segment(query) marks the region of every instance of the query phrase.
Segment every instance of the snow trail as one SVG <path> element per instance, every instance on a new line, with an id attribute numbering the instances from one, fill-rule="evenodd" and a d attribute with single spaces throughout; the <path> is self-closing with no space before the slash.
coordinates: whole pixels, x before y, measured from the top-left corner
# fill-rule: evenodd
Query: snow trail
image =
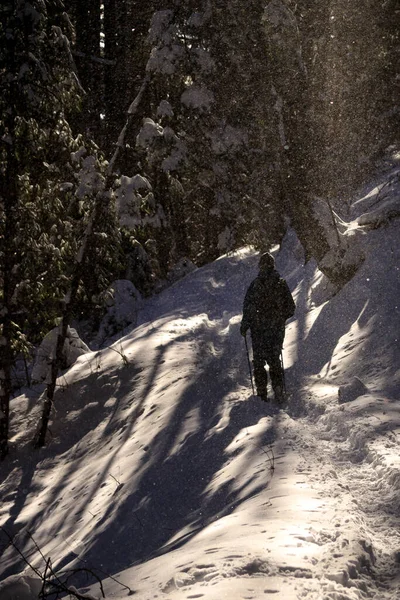
<path id="1" fill-rule="evenodd" d="M 198 598 L 209 600 L 275 597 L 287 600 L 396 600 L 400 595 L 400 478 L 398 444 L 400 429 L 398 350 L 399 317 L 396 308 L 400 291 L 397 220 L 366 235 L 364 264 L 353 279 L 334 296 L 313 262 L 303 265 L 298 242 L 290 232 L 277 256 L 277 266 L 296 296 L 296 315 L 287 325 L 284 355 L 290 400 L 283 408 L 252 398 L 247 359 L 239 328 L 244 292 L 257 271 L 257 255 L 247 248 L 197 270 L 147 302 L 134 329 L 106 349 L 83 356 L 61 377 L 48 447 L 33 454 L 29 444 L 40 409 L 35 395 L 40 386 L 13 400 L 11 459 L 1 465 L 0 521 L 35 567 L 43 570 L 43 562 L 26 534 L 30 531 L 43 552 L 61 572 L 84 564 L 100 571 L 108 600 L 128 598 L 127 585 L 139 600 Z M 0 578 L 22 571 L 22 588 L 27 589 L 30 572 L 2 539 Z M 99 588 L 80 579 L 73 582 L 98 597 Z"/>

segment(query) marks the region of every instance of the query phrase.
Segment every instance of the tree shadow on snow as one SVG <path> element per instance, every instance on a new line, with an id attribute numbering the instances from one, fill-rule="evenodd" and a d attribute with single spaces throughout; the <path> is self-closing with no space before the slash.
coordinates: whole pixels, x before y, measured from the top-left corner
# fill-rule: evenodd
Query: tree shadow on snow
<path id="1" fill-rule="evenodd" d="M 162 326 L 177 318 L 187 318 L 204 312 L 209 321 L 200 333 L 204 338 L 197 359 L 198 368 L 192 373 L 191 382 L 174 404 L 165 427 L 157 429 L 145 448 L 138 449 L 137 471 L 139 475 L 132 490 L 127 481 L 123 488 L 116 487 L 104 514 L 93 522 L 93 534 L 81 553 L 67 552 L 57 568 L 80 564 L 79 559 L 94 568 L 99 565 L 112 574 L 183 544 L 213 521 L 232 511 L 267 486 L 269 474 L 268 458 L 260 451 L 260 460 L 265 462 L 265 476 L 252 480 L 250 475 L 239 485 L 232 479 L 225 482 L 212 492 L 209 487 L 215 476 L 237 453 L 228 455 L 224 452 L 240 432 L 268 417 L 263 436 L 258 442 L 262 446 L 275 441 L 274 412 L 259 401 L 234 395 L 238 385 L 249 388 L 247 359 L 238 324 L 230 327 L 229 334 L 223 334 L 225 313 L 237 314 L 257 261 L 252 257 L 243 261 L 232 260 L 237 275 L 230 282 L 224 275 L 224 264 L 221 260 L 221 273 L 212 268 L 199 271 L 186 283 L 187 293 L 183 300 L 181 291 L 162 318 Z M 76 382 L 57 396 L 57 412 L 53 429 L 54 440 L 39 458 L 57 461 L 63 452 L 71 460 L 52 484 L 45 499 L 25 528 L 35 533 L 48 521 L 52 523 L 51 535 L 75 536 L 91 502 L 117 466 L 119 453 L 131 439 L 140 420 L 151 417 L 150 393 L 154 399 L 154 388 L 167 352 L 173 345 L 192 341 L 199 332 L 191 331 L 160 345 L 150 367 L 140 373 L 133 363 L 114 370 L 91 374 L 84 382 Z M 91 452 L 107 451 L 107 456 L 89 490 L 75 489 L 74 478 L 78 471 L 90 466 Z M 196 408 L 198 412 L 197 428 L 181 439 L 181 426 Z M 25 504 L 24 496 L 16 498 L 10 514 L 10 524 L 16 522 Z M 20 571 L 23 565 L 7 556 L 3 576 Z M 35 470 L 35 465 L 22 476 L 20 484 L 31 488 Z M 74 495 L 74 513 L 66 514 L 71 498 L 65 498 L 66 490 Z M 155 299 L 154 317 L 160 317 L 159 299 Z M 198 293 L 205 289 L 202 306 L 198 306 Z M 223 397 L 232 396 L 232 404 L 227 407 Z M 98 435 L 96 441 L 89 444 L 94 429 Z M 210 352 L 209 342 L 216 343 L 215 353 Z M 143 335 L 142 342 L 158 328 L 154 329 Z M 219 426 L 223 410 L 225 422 Z M 142 387 L 138 390 L 136 385 L 140 380 Z"/>
<path id="2" fill-rule="evenodd" d="M 262 402 L 253 399 L 249 401 L 238 398 L 233 401 L 226 427 L 216 427 L 221 417 L 220 413 L 222 400 L 236 388 L 238 382 L 229 375 L 232 369 L 240 372 L 242 379 L 246 379 L 246 359 L 244 355 L 239 361 L 231 346 L 233 336 L 239 344 L 241 340 L 237 326 L 235 332 L 218 350 L 218 359 L 210 358 L 205 342 L 199 362 L 206 366 L 177 400 L 173 412 L 169 416 L 167 426 L 163 428 L 149 441 L 138 468 L 141 473 L 134 492 L 124 499 L 116 515 L 112 503 L 97 525 L 99 533 L 85 558 L 92 563 L 105 564 L 111 574 L 185 544 L 198 532 L 214 520 L 232 512 L 239 505 L 265 488 L 266 480 L 254 481 L 246 480 L 245 490 L 235 486 L 233 481 L 227 481 L 212 493 L 208 487 L 214 477 L 227 463 L 226 449 L 241 431 L 257 423 L 263 418 L 272 414 Z M 196 429 L 177 445 L 182 425 L 196 406 L 199 411 L 199 421 Z M 261 445 L 272 444 L 275 439 L 275 426 L 273 417 L 264 433 Z M 265 472 L 269 473 L 268 459 L 260 451 L 260 459 L 266 463 Z M 134 425 L 133 420 L 125 433 L 131 436 Z M 183 336 L 174 341 L 185 341 Z M 118 547 L 114 554 L 109 550 Z"/>

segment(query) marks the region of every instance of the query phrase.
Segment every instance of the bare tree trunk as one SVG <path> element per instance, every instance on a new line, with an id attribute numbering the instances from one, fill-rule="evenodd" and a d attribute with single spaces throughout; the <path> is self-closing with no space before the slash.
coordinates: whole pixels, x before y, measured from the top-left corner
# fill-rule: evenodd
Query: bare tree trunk
<path id="1" fill-rule="evenodd" d="M 44 446 L 49 421 L 54 399 L 57 377 L 62 364 L 63 350 L 68 328 L 68 319 L 63 318 L 57 339 L 56 350 L 56 354 L 51 366 L 51 374 L 50 381 L 47 385 L 45 395 L 43 409 L 38 431 L 33 444 L 38 448 Z"/>
<path id="2" fill-rule="evenodd" d="M 55 357 L 51 365 L 50 381 L 47 385 L 45 395 L 43 409 L 38 431 L 34 439 L 34 445 L 38 448 L 44 446 L 50 416 L 54 400 L 57 378 L 63 362 L 63 351 L 68 329 L 70 323 L 74 308 L 78 290 L 82 277 L 89 244 L 95 230 L 94 224 L 101 213 L 102 206 L 105 201 L 108 203 L 109 199 L 104 191 L 98 193 L 98 197 L 94 209 L 87 226 L 80 248 L 76 257 L 74 273 L 69 290 L 64 300 L 64 307 L 60 329 L 57 339 Z"/>

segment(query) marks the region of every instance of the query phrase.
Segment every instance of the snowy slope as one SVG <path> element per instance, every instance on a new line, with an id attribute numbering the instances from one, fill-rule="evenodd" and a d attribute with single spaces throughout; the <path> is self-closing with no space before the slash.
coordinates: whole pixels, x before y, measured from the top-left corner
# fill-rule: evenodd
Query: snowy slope
<path id="1" fill-rule="evenodd" d="M 81 357 L 61 379 L 48 447 L 37 453 L 29 447 L 40 408 L 37 388 L 13 400 L 13 446 L 10 458 L 1 466 L 1 497 L 0 522 L 36 568 L 43 571 L 44 563 L 27 532 L 59 571 L 85 565 L 98 572 L 108 598 L 123 599 L 133 594 L 138 600 L 200 598 L 207 600 L 261 598 L 320 600 L 398 599 L 400 595 L 399 320 L 399 223 L 395 213 L 385 214 L 388 197 L 379 198 L 379 185 L 356 203 L 347 231 L 359 233 L 366 259 L 354 278 L 333 297 L 313 262 L 303 265 L 301 248 L 291 232 L 277 256 L 277 266 L 293 290 L 297 305 L 296 316 L 288 323 L 284 351 L 290 400 L 284 408 L 267 405 L 252 395 L 245 348 L 239 330 L 244 292 L 257 271 L 257 255 L 247 248 L 199 269 L 146 303 L 136 328 L 107 349 Z M 2 537 L 0 579 L 19 572 L 34 575 Z M 34 594 L 13 597 L 2 584 L 0 600 L 35 598 Z M 372 226 L 361 219 L 373 204 L 375 215 Z M 398 188 L 390 187 L 391 210 L 398 202 Z M 99 587 L 94 584 L 89 593 L 100 597 Z M 84 580 L 73 583 L 89 589 Z"/>

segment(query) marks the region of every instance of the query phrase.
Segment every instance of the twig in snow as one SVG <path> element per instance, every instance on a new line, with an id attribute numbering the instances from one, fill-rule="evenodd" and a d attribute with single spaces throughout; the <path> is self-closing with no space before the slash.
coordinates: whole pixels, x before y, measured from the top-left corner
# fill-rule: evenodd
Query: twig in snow
<path id="1" fill-rule="evenodd" d="M 271 446 L 268 447 L 268 452 L 261 446 L 259 446 L 251 442 L 253 446 L 261 450 L 267 457 L 270 463 L 270 470 L 272 474 L 274 473 L 275 469 L 275 458 L 273 450 L 273 447 Z"/>
<path id="2" fill-rule="evenodd" d="M 110 346 L 110 349 L 116 352 L 121 357 L 125 367 L 129 365 L 129 361 L 127 357 L 124 353 L 122 347 L 122 346 L 120 343 L 121 349 L 119 350 Z"/>
<path id="3" fill-rule="evenodd" d="M 47 578 L 47 570 L 50 569 L 50 562 L 51 564 L 50 557 L 47 561 L 45 569 L 43 576 L 42 587 L 39 593 L 39 599 L 43 600 L 44 598 L 45 600 L 45 589 Z"/>
<path id="4" fill-rule="evenodd" d="M 122 485 L 120 481 L 110 473 L 108 474 L 115 480 L 119 487 L 120 486 Z"/>
<path id="5" fill-rule="evenodd" d="M 104 599 L 105 597 L 104 590 L 100 578 L 93 572 L 89 568 L 72 570 L 65 583 L 61 580 L 59 575 L 53 570 L 51 563 L 51 558 L 46 559 L 43 553 L 31 534 L 28 531 L 28 536 L 33 543 L 38 552 L 45 562 L 45 569 L 43 573 L 33 566 L 15 543 L 12 536 L 0 525 L 1 532 L 3 531 L 13 548 L 27 565 L 36 575 L 42 582 L 42 588 L 39 594 L 39 599 L 44 600 L 54 595 L 58 598 L 62 595 L 68 594 L 79 600 L 87 600 L 88 596 L 81 594 L 76 590 L 67 585 L 68 580 L 72 575 L 76 575 L 81 572 L 85 572 L 91 574 L 96 579 L 100 586 L 100 590 Z M 51 588 L 46 592 L 46 587 Z"/>

